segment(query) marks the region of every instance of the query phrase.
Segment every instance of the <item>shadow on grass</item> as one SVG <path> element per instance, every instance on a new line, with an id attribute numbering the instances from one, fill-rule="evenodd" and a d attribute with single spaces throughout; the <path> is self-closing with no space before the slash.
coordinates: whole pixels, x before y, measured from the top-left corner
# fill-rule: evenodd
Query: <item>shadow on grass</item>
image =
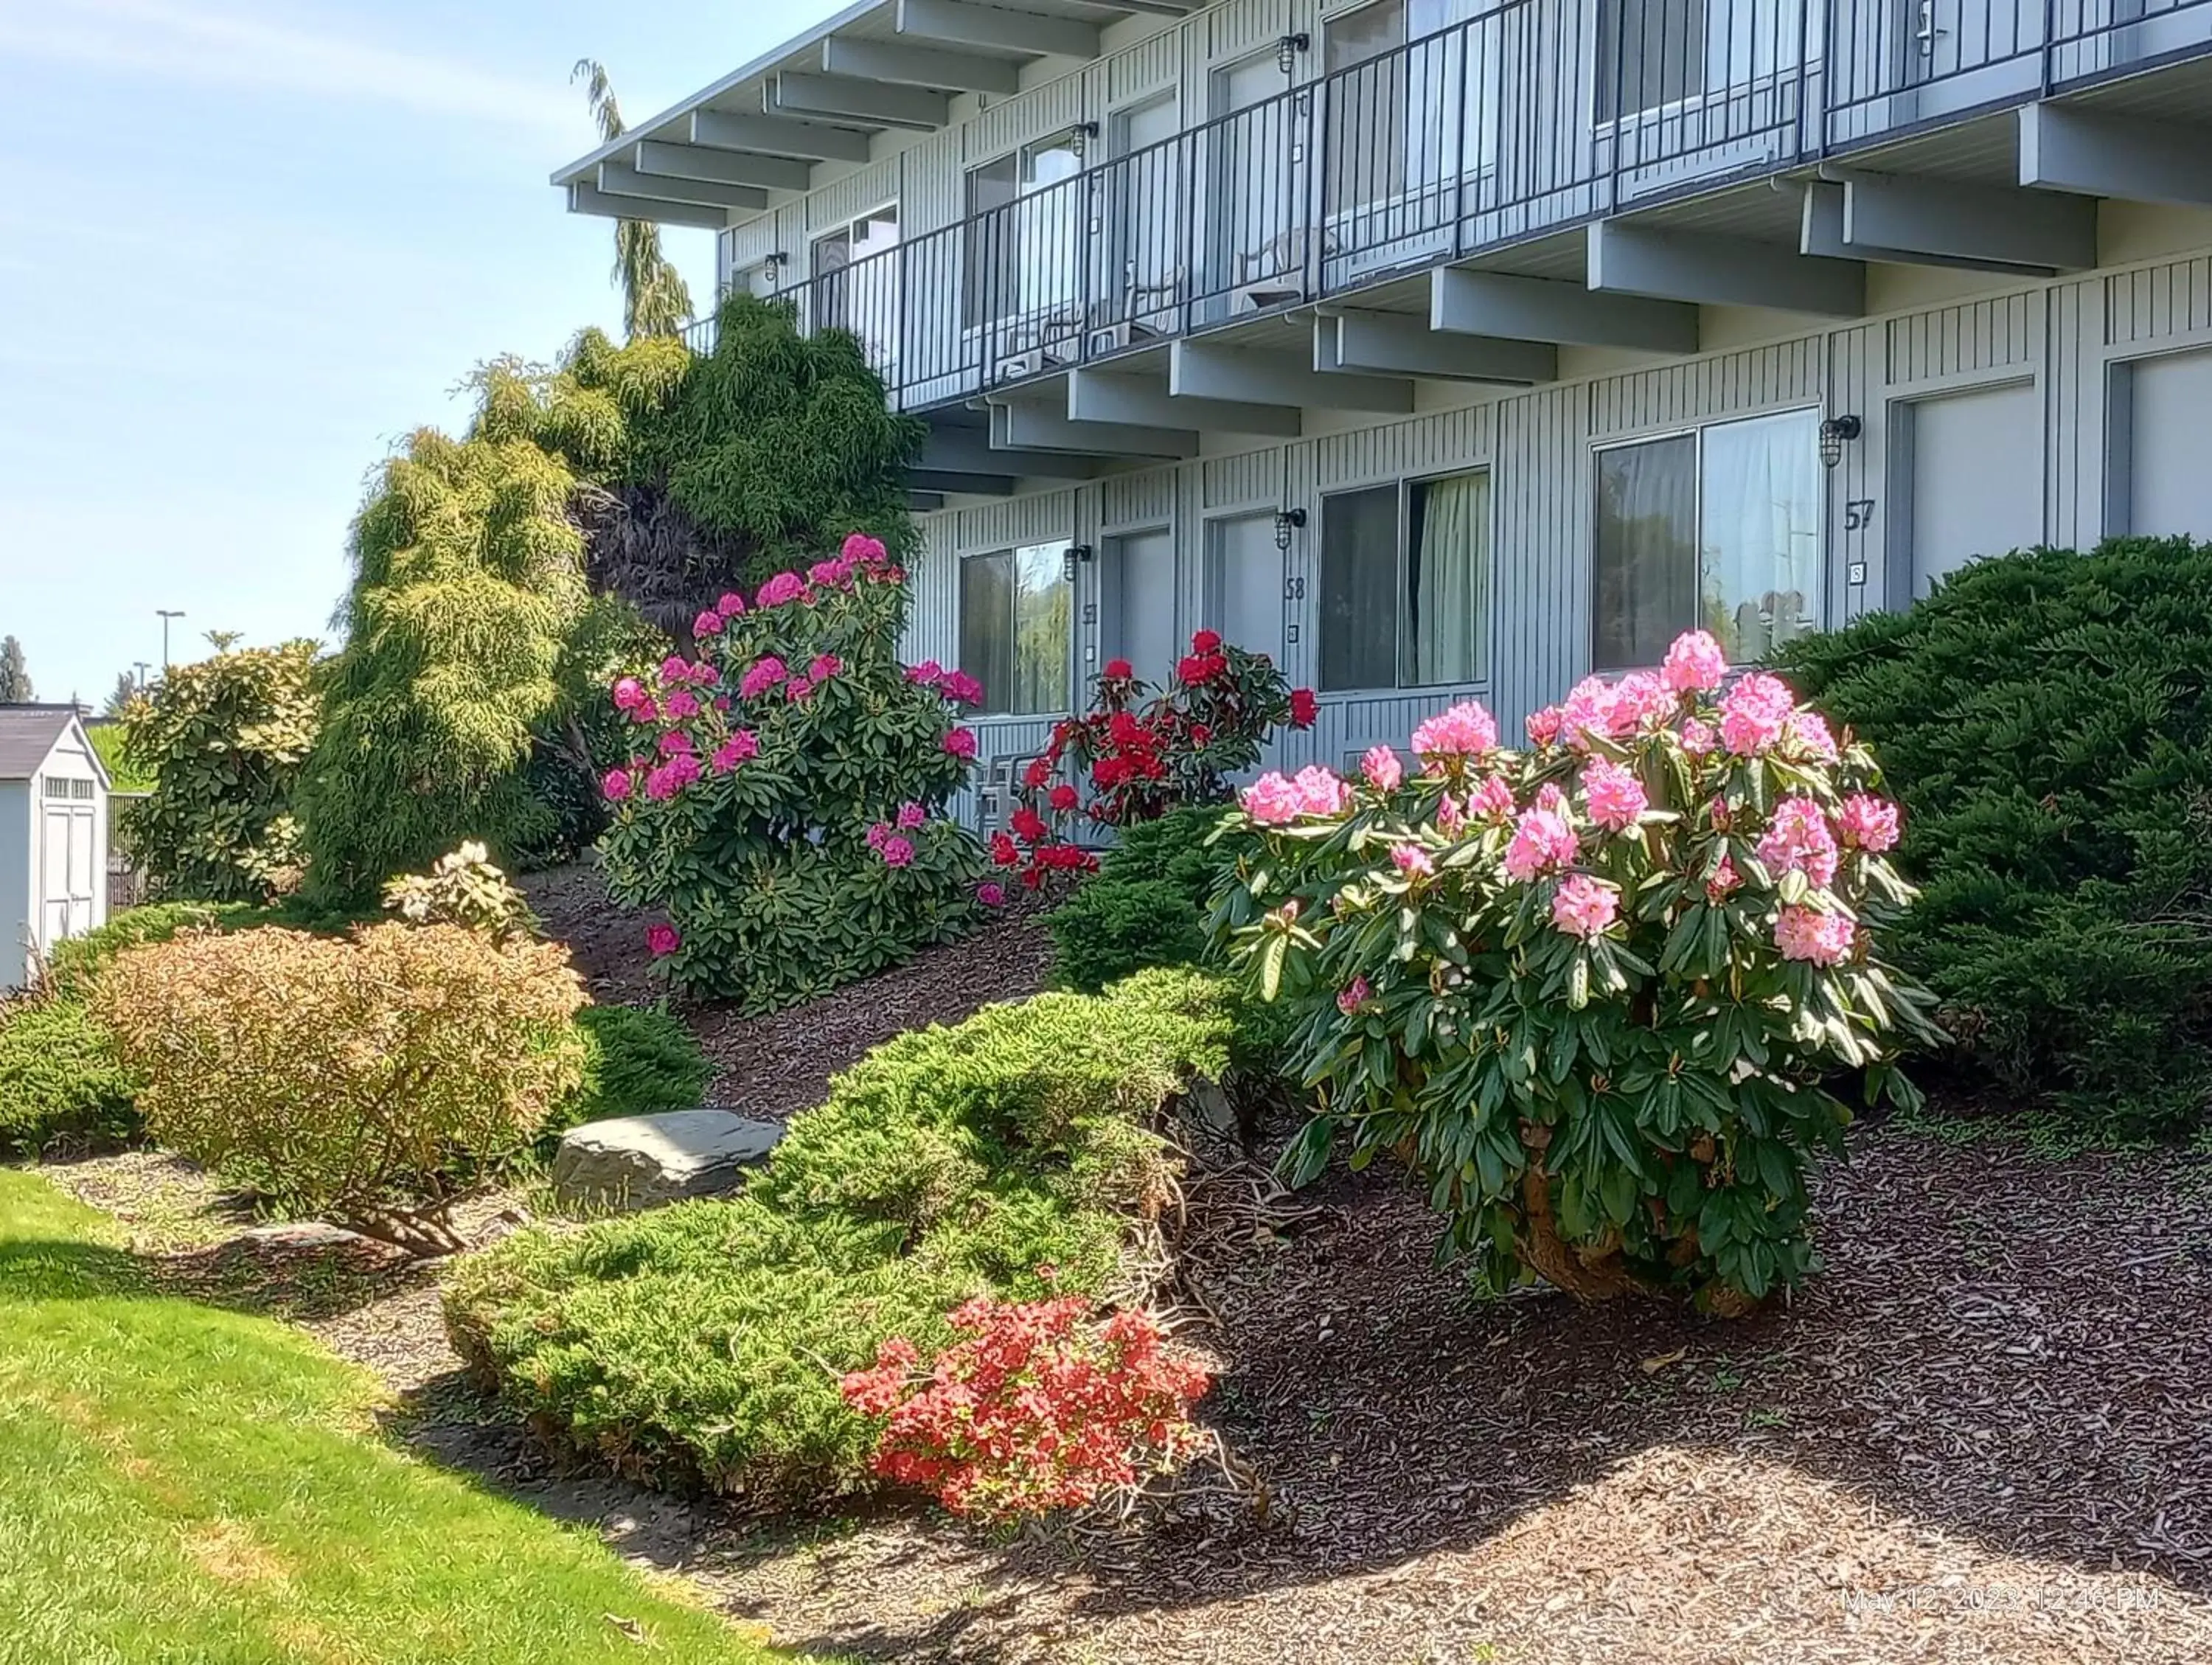
<path id="1" fill-rule="evenodd" d="M 0 1244 L 0 1297 L 49 1300 L 148 1294 L 171 1296 L 244 1314 L 298 1322 L 325 1322 L 434 1279 L 434 1265 L 410 1260 L 368 1240 L 342 1238 L 295 1243 L 248 1236 L 207 1247 L 161 1255 L 63 1240 L 16 1240 Z"/>

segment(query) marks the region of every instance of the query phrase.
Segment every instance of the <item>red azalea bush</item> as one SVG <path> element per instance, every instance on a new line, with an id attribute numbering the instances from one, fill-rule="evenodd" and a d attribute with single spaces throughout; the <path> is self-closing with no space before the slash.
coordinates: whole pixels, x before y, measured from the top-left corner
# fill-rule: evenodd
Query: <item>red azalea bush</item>
<path id="1" fill-rule="evenodd" d="M 903 573 L 876 540 L 855 535 L 836 557 L 769 579 L 750 603 L 732 592 L 696 619 L 696 661 L 677 655 L 617 681 L 612 697 L 636 738 L 636 754 L 603 779 L 613 819 L 599 846 L 616 900 L 667 913 L 647 939 L 678 983 L 763 1011 L 860 979 L 958 933 L 998 891 L 987 884 L 976 840 L 945 814 L 947 801 L 965 780 L 976 744 L 958 709 L 981 702 L 981 689 L 963 673 L 899 665 L 895 651 L 908 603 Z"/>
<path id="2" fill-rule="evenodd" d="M 1079 814 L 1100 826 L 1120 827 L 1158 818 L 1175 808 L 1229 801 L 1231 778 L 1255 767 L 1277 727 L 1310 728 L 1318 714 L 1313 691 L 1292 688 L 1270 659 L 1226 642 L 1213 630 L 1200 630 L 1167 686 L 1155 693 L 1125 659 L 1110 659 L 1096 682 L 1091 709 L 1055 726 L 1047 753 L 1031 762 L 1022 782 L 1022 805 L 992 842 L 992 860 L 1034 889 L 1048 872 L 1093 870 L 1097 860 L 1065 839 L 1065 829 Z M 1091 796 L 1085 805 L 1081 787 L 1061 776 L 1068 773 L 1087 786 Z"/>
<path id="3" fill-rule="evenodd" d="M 996 1522 L 1083 1507 L 1173 1471 L 1207 1443 L 1189 1413 L 1211 1382 L 1201 1364 L 1166 1343 L 1158 1322 L 1142 1311 L 1123 1310 L 1097 1321 L 1087 1299 L 1073 1296 L 1029 1303 L 971 1299 L 948 1316 L 957 1339 L 924 1371 L 913 1343 L 896 1337 L 881 1344 L 875 1367 L 842 1377 L 844 1401 L 865 1415 L 886 1419 L 872 1466 L 894 1482 L 931 1490 L 954 1513 Z"/>
<path id="4" fill-rule="evenodd" d="M 1674 1289 L 1718 1311 L 1737 1310 L 1813 1269 L 1805 1167 L 1815 1152 L 1838 1148 L 1849 1113 L 1828 1088 L 1834 1072 L 1860 1073 L 1869 1097 L 1916 1098 L 1893 1066 L 1903 1043 L 1929 1037 L 1929 996 L 1881 958 L 1881 932 L 1913 896 L 1887 859 L 1899 828 L 1873 755 L 1847 733 L 1840 741 L 1773 676 L 1753 673 L 1731 683 L 1717 643 L 1698 631 L 1676 641 L 1662 671 L 1585 683 L 1528 721 L 1529 749 L 1507 750 L 1479 703 L 1455 705 L 1414 729 L 1413 769 L 1379 745 L 1353 781 L 1320 768 L 1263 777 L 1243 794 L 1241 825 L 1260 842 L 1215 922 L 1263 999 L 1291 1003 L 1299 1064 L 1322 1109 L 1287 1158 L 1300 1179 L 1317 1172 L 1337 1134 L 1349 1134 L 1356 1164 L 1391 1152 L 1412 1166 L 1449 1220 L 1447 1240 L 1494 1287 L 1538 1275 L 1583 1297 Z"/>

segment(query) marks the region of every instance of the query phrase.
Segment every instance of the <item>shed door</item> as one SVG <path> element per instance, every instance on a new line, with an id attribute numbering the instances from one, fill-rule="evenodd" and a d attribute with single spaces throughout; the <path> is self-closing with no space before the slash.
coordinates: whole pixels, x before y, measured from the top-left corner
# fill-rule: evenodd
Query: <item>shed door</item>
<path id="1" fill-rule="evenodd" d="M 1209 611 L 1216 629 L 1231 643 L 1270 658 L 1279 669 L 1285 663 L 1286 556 L 1275 544 L 1273 513 L 1218 520 L 1210 526 Z"/>
<path id="2" fill-rule="evenodd" d="M 49 805 L 43 809 L 41 863 L 41 940 L 45 947 L 90 929 L 94 920 L 94 825 L 90 808 Z"/>
<path id="3" fill-rule="evenodd" d="M 1911 599 L 1926 596 L 1933 581 L 1976 558 L 2033 546 L 2043 541 L 2042 408 L 2037 388 L 2028 382 L 1921 400 L 1911 407 Z"/>
<path id="4" fill-rule="evenodd" d="M 2212 414 L 2212 351 L 2197 351 L 2142 361 L 2132 366 L 2127 523 L 2129 532 L 2147 535 L 2188 534 L 2201 538 L 2212 538 L 2212 467 L 2207 467 L 2203 431 Z"/>

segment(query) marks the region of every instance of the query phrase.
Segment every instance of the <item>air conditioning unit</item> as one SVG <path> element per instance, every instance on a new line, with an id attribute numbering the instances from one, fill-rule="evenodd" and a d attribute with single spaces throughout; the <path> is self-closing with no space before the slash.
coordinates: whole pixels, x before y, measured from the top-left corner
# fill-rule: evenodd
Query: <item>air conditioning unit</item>
<path id="1" fill-rule="evenodd" d="M 1092 330 L 1090 343 L 1091 351 L 1095 355 L 1107 354 L 1126 349 L 1160 338 L 1164 332 L 1139 320 L 1125 319 Z"/>

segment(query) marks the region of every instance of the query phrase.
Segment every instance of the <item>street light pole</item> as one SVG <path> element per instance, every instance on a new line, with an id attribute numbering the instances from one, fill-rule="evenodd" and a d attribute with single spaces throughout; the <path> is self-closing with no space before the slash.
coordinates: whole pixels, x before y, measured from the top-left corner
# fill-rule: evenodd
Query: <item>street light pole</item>
<path id="1" fill-rule="evenodd" d="M 171 665 L 169 637 L 170 621 L 185 616 L 183 610 L 156 609 L 157 614 L 162 620 L 163 646 L 163 666 L 165 673 Z"/>

